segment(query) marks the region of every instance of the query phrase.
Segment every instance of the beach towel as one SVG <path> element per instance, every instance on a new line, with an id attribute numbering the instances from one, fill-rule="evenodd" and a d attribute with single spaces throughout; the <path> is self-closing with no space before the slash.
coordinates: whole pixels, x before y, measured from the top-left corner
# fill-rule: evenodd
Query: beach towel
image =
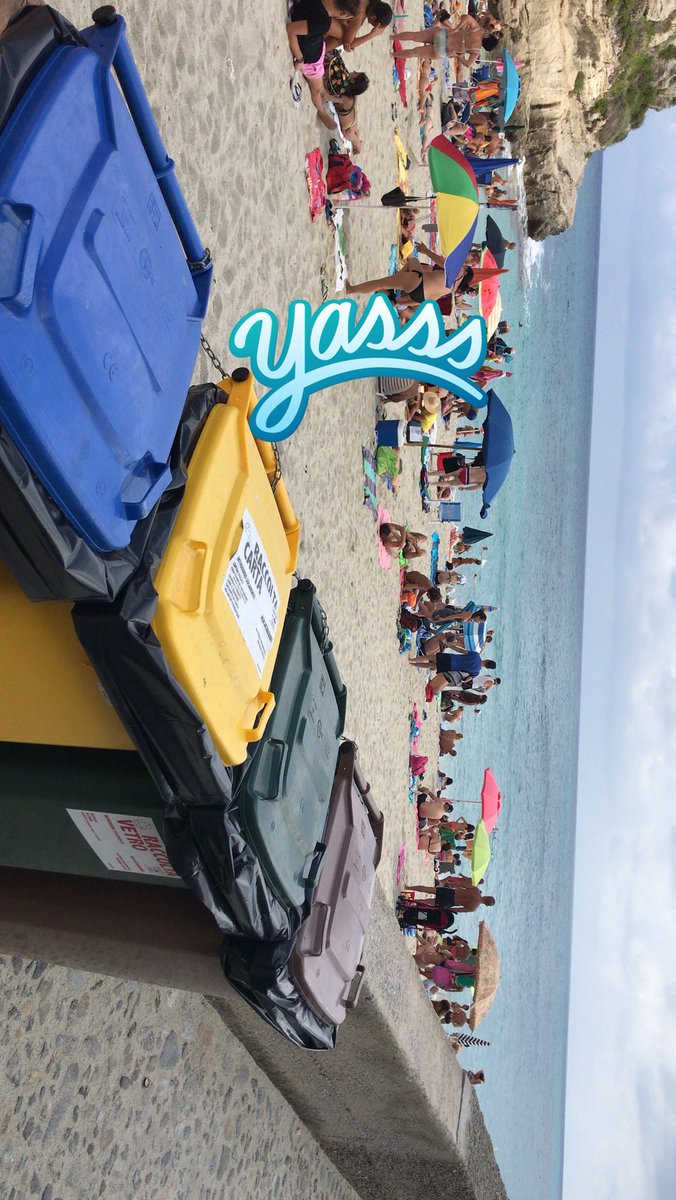
<path id="1" fill-rule="evenodd" d="M 305 156 L 305 170 L 309 201 L 309 209 L 312 221 L 315 222 L 320 214 L 324 212 L 326 200 L 326 188 L 323 178 L 324 163 L 320 149 L 316 148 Z"/>
<path id="2" fill-rule="evenodd" d="M 416 754 L 412 754 L 410 757 L 410 772 L 413 777 L 420 778 L 423 776 L 429 760 L 427 756 Z"/>
<path id="3" fill-rule="evenodd" d="M 377 520 L 378 510 L 376 492 L 376 462 L 373 454 L 369 448 L 362 446 L 363 484 L 363 501 L 364 505 L 372 515 Z"/>
<path id="4" fill-rule="evenodd" d="M 417 790 L 417 776 L 413 770 L 413 763 L 421 758 L 418 753 L 419 743 L 419 737 L 421 726 L 417 704 L 414 703 L 411 710 L 409 720 L 409 775 L 408 798 L 410 804 L 414 803 Z"/>
<path id="5" fill-rule="evenodd" d="M 419 479 L 419 487 L 421 498 L 422 511 L 428 514 L 431 510 L 431 501 L 429 487 L 428 467 L 429 449 L 427 443 L 423 443 L 421 450 L 421 467 Z"/>
<path id="6" fill-rule="evenodd" d="M 407 102 L 407 97 L 406 78 L 405 74 L 406 68 L 406 60 L 395 53 L 392 70 L 393 78 L 393 84 L 399 95 L 402 103 L 404 107 L 408 107 Z M 402 51 L 402 46 L 401 41 L 395 36 L 392 43 L 394 51 Z"/>
<path id="7" fill-rule="evenodd" d="M 484 621 L 478 624 L 474 622 L 463 622 L 463 634 L 465 645 L 467 650 L 481 652 L 486 642 L 487 625 Z M 477 605 L 473 602 L 469 602 L 465 607 L 470 611 L 476 611 Z"/>
<path id="8" fill-rule="evenodd" d="M 406 848 L 404 843 L 401 843 L 397 859 L 396 872 L 396 886 L 399 887 L 403 873 L 406 856 Z"/>
<path id="9" fill-rule="evenodd" d="M 394 448 L 385 446 L 378 446 L 376 454 L 376 469 L 377 475 L 383 478 L 387 486 L 392 490 L 394 479 L 401 474 L 402 468 L 402 463 Z"/>
<path id="10" fill-rule="evenodd" d="M 379 565 L 385 570 L 390 570 L 392 566 L 392 558 L 378 536 L 378 557 Z M 382 507 L 382 505 L 378 504 L 377 513 L 378 530 L 383 523 L 389 523 L 391 519 L 389 512 Z"/>
<path id="11" fill-rule="evenodd" d="M 438 569 L 440 536 L 437 532 L 433 532 L 431 536 L 430 565 L 429 577 L 435 582 Z"/>
<path id="12" fill-rule="evenodd" d="M 399 130 L 395 127 L 394 134 L 395 152 L 397 168 L 397 181 L 404 193 L 408 194 L 408 176 L 409 156 L 404 143 L 401 137 Z"/>
<path id="13" fill-rule="evenodd" d="M 343 214 L 341 210 L 336 210 L 332 215 L 332 223 L 334 231 L 334 254 L 336 277 L 336 291 L 340 291 L 344 290 L 348 275 L 347 270 L 346 258 L 345 237 L 343 227 Z"/>

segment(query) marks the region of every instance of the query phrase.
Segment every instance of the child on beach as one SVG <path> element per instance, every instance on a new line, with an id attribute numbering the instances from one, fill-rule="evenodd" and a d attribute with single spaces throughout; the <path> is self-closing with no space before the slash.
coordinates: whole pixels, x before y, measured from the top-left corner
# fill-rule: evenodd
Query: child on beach
<path id="1" fill-rule="evenodd" d="M 336 127 L 332 117 L 324 108 L 324 64 L 326 49 L 325 39 L 327 35 L 341 39 L 344 31 L 339 19 L 349 20 L 358 14 L 360 0 L 295 0 L 291 12 L 292 19 L 287 25 L 287 35 L 295 67 L 300 69 L 308 84 L 312 102 L 322 123 L 331 131 Z"/>

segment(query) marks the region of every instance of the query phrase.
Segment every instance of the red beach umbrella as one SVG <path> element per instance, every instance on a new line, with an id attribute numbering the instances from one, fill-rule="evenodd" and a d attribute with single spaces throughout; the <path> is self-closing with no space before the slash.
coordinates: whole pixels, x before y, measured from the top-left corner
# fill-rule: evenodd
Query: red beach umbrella
<path id="1" fill-rule="evenodd" d="M 476 273 L 479 284 L 479 307 L 481 315 L 486 319 L 490 317 L 497 303 L 499 294 L 499 274 L 505 271 L 498 268 L 495 258 L 489 249 L 485 248 L 482 252 L 479 267 Z"/>
<path id="2" fill-rule="evenodd" d="M 481 794 L 482 816 L 487 832 L 491 833 L 496 824 L 501 808 L 502 797 L 496 780 L 491 770 L 488 767 L 485 771 Z"/>

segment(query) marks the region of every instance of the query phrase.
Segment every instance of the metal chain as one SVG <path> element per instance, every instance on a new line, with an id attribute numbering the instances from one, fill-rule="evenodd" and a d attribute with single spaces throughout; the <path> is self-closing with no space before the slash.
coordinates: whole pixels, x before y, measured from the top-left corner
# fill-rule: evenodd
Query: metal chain
<path id="1" fill-rule="evenodd" d="M 228 376 L 218 356 L 211 346 L 206 337 L 202 334 L 200 339 L 203 350 L 222 379 L 226 379 Z M 274 455 L 275 465 L 274 473 L 271 482 L 271 491 L 275 492 L 282 477 L 281 462 L 278 447 L 276 443 L 271 443 L 272 450 Z"/>
<path id="2" fill-rule="evenodd" d="M 320 602 L 317 599 L 317 603 L 319 607 L 322 624 L 322 632 L 321 651 L 324 652 L 327 648 L 329 644 L 329 628 L 327 615 Z"/>
<path id="3" fill-rule="evenodd" d="M 204 351 L 214 367 L 220 374 L 221 378 L 225 379 L 227 374 L 219 358 L 204 335 L 203 333 L 201 336 L 201 344 Z"/>

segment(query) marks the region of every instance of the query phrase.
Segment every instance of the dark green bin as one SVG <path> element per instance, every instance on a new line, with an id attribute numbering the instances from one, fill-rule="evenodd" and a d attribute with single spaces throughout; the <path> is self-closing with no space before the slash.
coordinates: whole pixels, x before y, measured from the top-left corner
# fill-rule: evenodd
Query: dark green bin
<path id="1" fill-rule="evenodd" d="M 240 813 L 250 842 L 258 856 L 270 886 L 282 903 L 292 907 L 301 905 L 318 863 L 317 846 L 322 843 L 345 717 L 346 691 L 339 674 L 313 584 L 302 579 L 291 595 L 271 685 L 276 703 L 239 795 Z"/>
<path id="2" fill-rule="evenodd" d="M 0 865 L 55 872 L 176 886 L 184 886 L 169 864 L 164 846 L 160 796 L 138 756 L 124 752 L 1 742 L 0 747 Z"/>

